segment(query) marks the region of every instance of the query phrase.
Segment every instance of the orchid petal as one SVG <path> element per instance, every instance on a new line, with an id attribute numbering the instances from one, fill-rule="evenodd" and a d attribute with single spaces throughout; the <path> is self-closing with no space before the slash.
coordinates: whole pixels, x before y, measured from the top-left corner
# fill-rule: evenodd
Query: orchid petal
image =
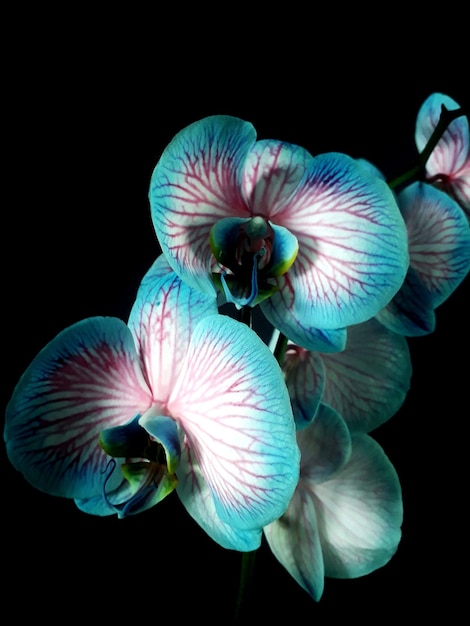
<path id="1" fill-rule="evenodd" d="M 324 567 L 321 546 L 317 526 L 314 500 L 311 493 L 306 489 L 299 487 L 294 495 L 285 514 L 279 519 L 264 528 L 265 536 L 273 554 L 300 586 L 305 590 L 317 601 L 321 598 L 324 587 Z"/>
<path id="2" fill-rule="evenodd" d="M 401 537 L 401 527 L 403 516 L 403 509 L 399 479 L 393 466 L 379 445 L 369 435 L 357 434 L 352 437 L 352 454 L 348 463 L 328 481 L 315 485 L 316 510 L 325 567 L 325 576 L 337 578 L 353 578 L 365 575 L 385 565 L 396 551 Z"/>
<path id="3" fill-rule="evenodd" d="M 367 160 L 362 158 L 358 158 L 354 161 L 363 168 L 370 174 L 379 178 L 385 181 L 385 177 L 383 174 L 374 164 Z"/>
<path id="4" fill-rule="evenodd" d="M 300 182 L 312 157 L 306 150 L 296 145 L 274 140 L 262 140 L 256 142 L 248 154 L 243 172 L 242 187 L 245 200 L 253 213 L 271 219 L 280 211 L 284 209 L 290 197 Z"/>
<path id="5" fill-rule="evenodd" d="M 160 254 L 153 263 L 142 279 L 140 283 L 136 299 L 145 298 L 145 296 L 154 284 L 162 279 L 163 279 L 173 272 L 172 268 L 168 262 L 167 258 L 162 254 Z M 139 294 L 142 290 L 143 294 Z"/>
<path id="6" fill-rule="evenodd" d="M 364 321 L 374 316 L 396 293 L 404 280 L 409 261 L 405 226 L 392 193 L 385 182 L 346 155 L 331 153 L 317 156 L 313 159 L 301 184 L 290 199 L 285 209 L 276 216 L 277 222 L 298 238 L 299 252 L 289 272 L 295 298 L 292 309 L 296 319 L 303 319 L 306 326 L 327 329 L 341 328 Z"/>
<path id="7" fill-rule="evenodd" d="M 324 385 L 324 369 L 322 360 L 316 352 L 310 352 L 296 346 L 288 346 L 285 353 L 285 357 L 282 366 L 292 406 L 295 423 L 298 430 L 309 424 L 315 417 L 322 397 Z"/>
<path id="8" fill-rule="evenodd" d="M 288 230 L 278 225 L 271 223 L 271 226 L 274 232 L 274 244 L 269 265 L 269 274 L 272 276 L 279 276 L 285 274 L 294 262 L 298 252 L 298 242 L 295 236 Z"/>
<path id="9" fill-rule="evenodd" d="M 112 459 L 108 461 L 108 470 L 104 469 L 105 479 L 101 494 L 90 498 L 75 499 L 75 504 L 81 511 L 91 515 L 102 516 L 116 515 L 116 509 L 114 505 L 124 503 L 132 496 L 132 491 L 130 486 L 122 474 L 121 466 L 122 460 L 116 460 Z M 114 483 L 114 487 L 110 494 L 105 497 L 105 488 L 108 482 Z M 119 494 L 117 498 L 115 494 Z"/>
<path id="10" fill-rule="evenodd" d="M 445 193 L 425 183 L 416 182 L 402 190 L 398 197 L 398 202 L 407 227 L 409 244 L 410 262 L 431 294 L 433 309 L 443 303 L 463 280 L 470 270 L 470 229 L 467 218 L 457 203 Z"/>
<path id="11" fill-rule="evenodd" d="M 448 185 L 444 187 L 444 190 L 451 193 L 466 213 L 468 218 L 470 218 L 470 157 L 462 168 L 455 173 Z"/>
<path id="12" fill-rule="evenodd" d="M 325 387 L 322 401 L 337 410 L 352 431 L 368 432 L 388 420 L 402 405 L 409 389 L 412 369 L 408 345 L 405 338 L 387 329 L 376 320 L 372 320 L 348 329 L 348 336 L 345 350 L 339 353 L 322 355 L 325 371 Z"/>
<path id="13" fill-rule="evenodd" d="M 260 308 L 271 325 L 279 330 L 295 344 L 308 350 L 326 352 L 334 352 L 344 349 L 346 342 L 346 329 L 342 328 L 336 329 L 320 329 L 309 325 L 309 316 L 304 316 L 295 308 L 294 293 L 293 287 L 288 274 L 277 278 L 279 290 L 268 299 L 260 303 Z"/>
<path id="14" fill-rule="evenodd" d="M 420 336 L 428 334 L 434 331 L 436 321 L 432 301 L 432 295 L 422 281 L 417 271 L 410 267 L 402 287 L 389 304 L 376 315 L 376 319 L 391 331 L 406 336 Z"/>
<path id="15" fill-rule="evenodd" d="M 21 378 L 7 407 L 5 434 L 8 455 L 12 463 L 33 486 L 54 495 L 81 499 L 99 495 L 103 486 L 103 474 L 108 462 L 108 457 L 99 445 L 99 434 L 103 429 L 125 424 L 139 412 L 143 412 L 151 405 L 151 395 L 141 372 L 131 333 L 123 322 L 115 318 L 91 318 L 77 323 L 61 332 L 38 354 Z"/>
<path id="16" fill-rule="evenodd" d="M 264 528 L 265 536 L 274 555 L 292 576 L 315 600 L 319 600 L 323 592 L 324 580 L 324 566 L 315 508 L 316 504 L 315 491 L 315 483 L 330 477 L 340 470 L 349 459 L 351 452 L 351 439 L 348 428 L 338 413 L 322 403 L 319 408 L 315 421 L 296 434 L 301 452 L 301 475 L 296 491 L 285 513 L 280 518 Z"/>
<path id="17" fill-rule="evenodd" d="M 144 416 L 140 417 L 138 421 L 139 425 L 145 429 L 155 440 L 163 446 L 165 453 L 167 469 L 170 474 L 176 472 L 179 462 L 181 454 L 181 449 L 178 428 L 174 420 L 166 416 L 154 415 L 148 411 Z"/>
<path id="18" fill-rule="evenodd" d="M 252 125 L 235 117 L 219 115 L 205 118 L 188 126 L 177 134 L 164 151 L 153 172 L 149 193 L 153 222 L 161 248 L 175 272 L 189 285 L 208 294 L 216 293 L 210 277 L 211 253 L 209 246 L 209 234 L 214 223 L 223 218 L 233 216 L 248 217 L 249 213 L 241 196 L 241 180 L 243 164 L 251 147 L 255 143 L 256 134 Z"/>
<path id="19" fill-rule="evenodd" d="M 348 427 L 338 412 L 325 404 L 320 404 L 316 417 L 310 425 L 297 433 L 297 439 L 301 454 L 300 485 L 306 488 L 308 484 L 317 483 L 327 480 L 341 469 L 348 461 L 351 454 L 351 437 Z"/>
<path id="20" fill-rule="evenodd" d="M 179 482 L 176 492 L 189 514 L 210 537 L 224 548 L 245 552 L 256 550 L 261 545 L 262 529 L 248 530 L 242 530 L 235 528 L 221 520 L 216 509 L 212 491 L 202 475 L 198 462 L 188 445 L 185 445 L 182 451 L 182 455 L 178 472 Z"/>
<path id="21" fill-rule="evenodd" d="M 239 530 L 259 528 L 279 517 L 285 510 L 297 483 L 299 471 L 299 453 L 296 442 L 294 422 L 288 394 L 279 365 L 268 348 L 256 334 L 247 327 L 226 316 L 220 315 L 203 319 L 194 330 L 181 373 L 168 403 L 168 410 L 179 422 L 188 439 L 192 451 L 211 490 L 217 512 L 221 520 Z M 178 476 L 181 482 L 191 480 L 191 476 Z"/>
<path id="22" fill-rule="evenodd" d="M 165 260 L 162 256 L 151 268 L 142 281 L 129 317 L 128 325 L 135 339 L 142 365 L 155 401 L 164 405 L 179 373 L 183 358 L 188 348 L 192 331 L 198 322 L 207 315 L 217 313 L 216 297 L 206 295 L 187 286 L 172 272 L 165 272 Z"/>
<path id="23" fill-rule="evenodd" d="M 440 174 L 451 175 L 462 167 L 470 150 L 470 136 L 468 118 L 462 115 L 452 121 L 442 135 L 427 161 L 426 170 L 430 176 L 435 176 Z M 459 105 L 449 96 L 439 93 L 433 93 L 424 102 L 418 112 L 415 131 L 415 141 L 419 152 L 423 151 L 439 121 L 443 105 L 450 111 L 459 109 Z"/>
<path id="24" fill-rule="evenodd" d="M 108 486 L 106 481 L 102 496 L 84 499 L 76 499 L 75 503 L 80 510 L 86 513 L 101 516 L 116 514 L 120 519 L 140 513 L 151 508 L 157 504 L 174 490 L 177 484 L 176 476 L 166 472 L 164 467 L 150 462 L 131 463 L 122 463 L 119 467 L 122 481 L 118 488 L 108 492 Z M 116 463 L 114 473 L 119 468 Z"/>
<path id="25" fill-rule="evenodd" d="M 103 517 L 105 516 L 116 515 L 116 509 L 102 496 L 96 496 L 92 498 L 76 499 L 75 503 L 78 509 L 83 512 L 92 515 Z"/>

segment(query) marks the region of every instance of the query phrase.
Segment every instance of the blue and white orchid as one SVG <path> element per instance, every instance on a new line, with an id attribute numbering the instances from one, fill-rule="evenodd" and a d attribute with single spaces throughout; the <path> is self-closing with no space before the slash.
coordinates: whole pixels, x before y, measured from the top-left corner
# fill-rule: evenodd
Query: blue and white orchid
<path id="1" fill-rule="evenodd" d="M 74 499 L 80 509 L 90 514 L 127 516 L 150 508 L 175 489 L 189 513 L 212 538 L 224 547 L 244 551 L 258 548 L 264 526 L 284 513 L 299 478 L 299 453 L 289 398 L 280 368 L 266 345 L 246 326 L 218 313 L 215 298 L 194 290 L 179 280 L 161 256 L 143 279 L 127 325 L 115 317 L 93 317 L 66 328 L 37 355 L 20 380 L 7 407 L 5 437 L 9 459 L 33 486 L 50 494 Z"/>
<path id="2" fill-rule="evenodd" d="M 435 309 L 445 301 L 462 282 L 470 270 L 470 229 L 468 220 L 459 204 L 448 194 L 427 183 L 415 182 L 401 190 L 397 196 L 397 201 L 407 227 L 410 264 L 404 283 L 392 300 L 377 315 L 377 319 L 393 331 L 408 336 L 418 336 L 428 334 L 434 331 L 436 322 Z"/>
<path id="3" fill-rule="evenodd" d="M 395 553 L 400 542 L 403 511 L 400 483 L 394 467 L 379 445 L 368 434 L 356 433 L 351 435 L 346 424 L 334 409 L 321 404 L 314 420 L 297 434 L 301 455 L 301 467 L 299 484 L 286 512 L 263 530 L 273 554 L 302 588 L 318 601 L 324 591 L 324 578 L 354 578 L 366 575 L 385 565 Z"/>
<path id="4" fill-rule="evenodd" d="M 401 286 L 408 267 L 406 230 L 392 193 L 384 182 L 366 171 L 348 156 L 336 152 L 314 156 L 301 147 L 276 140 L 257 141 L 252 124 L 231 116 L 210 116 L 190 125 L 177 134 L 164 151 L 153 173 L 149 193 L 153 222 L 160 245 L 172 268 L 187 284 L 208 294 L 214 294 L 218 285 L 228 301 L 239 307 L 260 305 L 267 319 L 292 341 L 308 349 L 340 350 L 344 347 L 346 337 L 344 328 L 370 319 L 389 302 Z"/>
<path id="5" fill-rule="evenodd" d="M 470 134 L 468 117 L 463 115 L 451 121 L 426 162 L 426 180 L 444 190 L 458 202 L 470 219 Z M 459 109 L 457 102 L 448 96 L 438 92 L 430 95 L 421 106 L 417 116 L 415 132 L 415 140 L 417 148 L 421 153 L 439 122 L 443 106 L 449 111 Z"/>
<path id="6" fill-rule="evenodd" d="M 290 396 L 297 429 L 303 429 L 313 421 L 321 404 L 325 404 L 338 411 L 352 433 L 366 433 L 372 431 L 392 417 L 402 405 L 410 387 L 412 370 L 410 354 L 406 338 L 389 330 L 376 320 L 376 318 L 349 328 L 344 351 L 332 353 L 312 352 L 290 343 L 287 347 L 282 366 Z"/>

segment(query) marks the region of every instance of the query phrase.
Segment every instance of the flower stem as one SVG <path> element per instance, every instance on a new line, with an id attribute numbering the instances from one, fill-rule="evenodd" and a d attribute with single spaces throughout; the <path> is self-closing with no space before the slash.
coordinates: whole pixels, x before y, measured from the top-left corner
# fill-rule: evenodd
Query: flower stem
<path id="1" fill-rule="evenodd" d="M 279 334 L 276 345 L 273 353 L 279 364 L 282 366 L 287 345 L 288 339 L 286 336 L 279 332 Z"/>
<path id="2" fill-rule="evenodd" d="M 454 119 L 455 119 L 465 114 L 462 108 L 449 111 L 444 105 L 442 105 L 439 121 L 424 148 L 419 155 L 418 160 L 415 166 L 406 172 L 388 182 L 388 186 L 393 189 L 413 178 L 421 176 L 423 172 L 428 159 L 435 147 L 447 128 Z"/>
<path id="3" fill-rule="evenodd" d="M 246 602 L 247 596 L 251 586 L 256 554 L 256 550 L 242 553 L 242 558 L 239 587 L 237 599 L 233 624 L 236 625 L 241 623 L 242 614 L 244 603 Z"/>
<path id="4" fill-rule="evenodd" d="M 239 316 L 239 321 L 245 324 L 246 324 L 251 330 L 253 325 L 252 318 L 252 308 L 249 306 L 244 306 L 240 309 Z"/>

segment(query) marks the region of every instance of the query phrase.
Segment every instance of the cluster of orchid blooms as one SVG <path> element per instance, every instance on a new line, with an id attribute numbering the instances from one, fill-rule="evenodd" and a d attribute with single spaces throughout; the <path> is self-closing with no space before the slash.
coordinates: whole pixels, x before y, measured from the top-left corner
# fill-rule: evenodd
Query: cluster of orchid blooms
<path id="1" fill-rule="evenodd" d="M 436 309 L 464 279 L 470 268 L 470 145 L 468 117 L 454 116 L 432 146 L 420 176 L 396 191 L 373 165 L 335 152 L 313 156 L 302 147 L 275 140 L 256 140 L 254 126 L 235 117 L 216 115 L 197 121 L 177 134 L 162 154 L 151 179 L 150 200 L 153 223 L 162 252 L 141 282 L 127 324 L 114 317 L 92 317 L 66 328 L 37 355 L 16 386 L 6 411 L 5 440 L 9 460 L 35 488 L 70 499 L 85 513 L 123 517 L 147 510 L 175 490 L 191 517 L 222 547 L 247 553 L 258 549 L 264 536 L 276 558 L 316 601 L 322 596 L 325 577 L 355 578 L 387 564 L 399 545 L 403 511 L 399 478 L 387 455 L 369 433 L 389 419 L 402 405 L 410 385 L 411 367 L 407 338 L 433 332 Z M 444 113 L 461 109 L 450 97 L 435 92 L 422 104 L 416 123 L 417 153 L 427 150 Z M 261 339 L 251 314 L 255 306 L 274 333 L 269 345 Z"/>

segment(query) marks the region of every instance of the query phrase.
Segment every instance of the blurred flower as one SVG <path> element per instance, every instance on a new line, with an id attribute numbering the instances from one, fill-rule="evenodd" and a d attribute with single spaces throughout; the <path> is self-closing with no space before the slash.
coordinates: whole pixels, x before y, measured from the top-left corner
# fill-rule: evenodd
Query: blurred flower
<path id="1" fill-rule="evenodd" d="M 293 344 L 288 344 L 282 367 L 291 399 L 296 426 L 300 430 L 312 422 L 321 403 L 326 404 L 339 412 L 351 432 L 370 432 L 392 417 L 402 405 L 410 386 L 412 368 L 407 339 L 389 330 L 373 318 L 367 322 L 348 328 L 347 341 L 344 351 L 329 354 L 308 351 Z"/>
<path id="2" fill-rule="evenodd" d="M 300 479 L 294 495 L 285 513 L 263 530 L 272 552 L 295 580 L 317 601 L 321 598 L 324 587 L 324 577 L 341 578 L 354 578 L 366 575 L 386 564 L 396 551 L 400 540 L 403 511 L 400 483 L 394 468 L 380 446 L 369 435 L 357 433 L 351 435 L 345 423 L 335 410 L 322 404 L 313 422 L 297 433 L 301 456 Z"/>

